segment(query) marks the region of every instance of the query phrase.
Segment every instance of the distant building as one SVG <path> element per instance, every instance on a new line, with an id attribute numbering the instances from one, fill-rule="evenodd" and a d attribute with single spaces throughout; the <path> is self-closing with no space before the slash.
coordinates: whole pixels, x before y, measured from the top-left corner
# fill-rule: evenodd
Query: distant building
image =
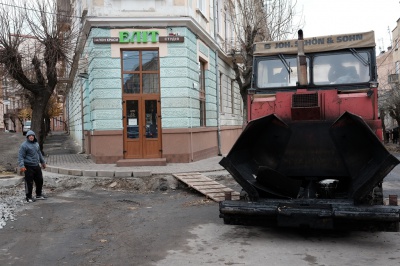
<path id="1" fill-rule="evenodd" d="M 381 52 L 377 58 L 378 75 L 379 89 L 379 103 L 380 107 L 386 110 L 385 106 L 389 102 L 393 102 L 393 99 L 400 104 L 400 55 L 399 47 L 400 37 L 400 19 L 398 19 L 396 27 L 392 31 L 392 43 L 390 47 L 385 52 Z M 391 130 L 398 127 L 397 121 L 390 116 L 387 111 L 384 117 L 384 123 L 387 130 Z"/>
<path id="2" fill-rule="evenodd" d="M 390 97 L 391 97 L 394 83 L 398 82 L 398 74 L 395 74 L 395 68 L 393 60 L 393 51 L 390 46 L 387 51 L 383 51 L 377 56 L 376 60 L 377 64 L 378 80 L 379 85 L 378 89 L 379 97 L 378 102 L 380 110 L 385 109 L 385 105 Z M 386 130 L 390 130 L 397 127 L 397 122 L 389 115 L 387 111 L 383 113 L 380 112 L 381 117 L 384 121 L 385 126 Z M 382 113 L 384 115 L 382 118 Z"/>
<path id="3" fill-rule="evenodd" d="M 21 95 L 20 91 L 17 88 L 8 78 L 3 78 L 0 87 L 0 92 L 1 110 L 0 112 L 3 124 L 3 131 L 22 132 L 22 124 L 18 117 L 20 110 L 26 106 L 26 103 Z"/>

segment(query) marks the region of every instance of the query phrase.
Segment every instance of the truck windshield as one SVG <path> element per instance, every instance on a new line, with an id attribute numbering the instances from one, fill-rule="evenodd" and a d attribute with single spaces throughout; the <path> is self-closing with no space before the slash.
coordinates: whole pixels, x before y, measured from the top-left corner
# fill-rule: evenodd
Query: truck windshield
<path id="1" fill-rule="evenodd" d="M 346 84 L 366 82 L 370 81 L 370 61 L 367 52 L 361 52 L 356 54 L 352 53 L 333 54 L 325 55 L 319 55 L 314 57 L 313 66 L 313 79 L 315 85 L 338 84 Z"/>
<path id="2" fill-rule="evenodd" d="M 283 87 L 296 86 L 296 82 L 298 81 L 297 72 L 297 61 L 296 57 L 285 55 L 283 60 L 279 57 L 267 58 L 263 58 L 257 62 L 257 74 L 256 79 L 257 87 L 260 88 Z M 307 57 L 307 64 L 309 67 L 309 60 Z M 306 72 L 309 73 L 309 70 Z M 287 66 L 284 65 L 287 64 Z"/>
<path id="3" fill-rule="evenodd" d="M 307 65 L 308 81 L 310 85 L 320 85 L 343 84 L 349 85 L 370 82 L 371 78 L 371 60 L 369 51 L 356 51 L 348 50 L 334 53 L 328 53 L 310 54 L 307 58 Z M 261 57 L 256 59 L 256 68 L 255 83 L 258 88 L 274 88 L 295 87 L 298 80 L 297 71 L 297 60 L 296 56 L 290 55 L 279 56 Z"/>

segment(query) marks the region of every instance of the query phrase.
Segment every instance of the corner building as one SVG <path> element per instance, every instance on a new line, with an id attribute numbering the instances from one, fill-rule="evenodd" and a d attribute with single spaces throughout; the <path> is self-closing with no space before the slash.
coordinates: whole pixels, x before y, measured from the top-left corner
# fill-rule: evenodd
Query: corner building
<path id="1" fill-rule="evenodd" d="M 122 0 L 72 1 L 72 7 L 77 17 L 81 17 L 81 35 L 78 41 L 75 59 L 71 72 L 74 81 L 66 92 L 65 108 L 70 134 L 86 154 L 90 154 L 95 163 L 115 163 L 120 166 L 149 165 L 162 165 L 166 163 L 187 163 L 227 153 L 242 130 L 243 104 L 230 62 L 230 57 L 225 53 L 233 47 L 234 39 L 232 27 L 224 10 L 224 1 L 212 0 L 140 0 L 132 1 Z"/>

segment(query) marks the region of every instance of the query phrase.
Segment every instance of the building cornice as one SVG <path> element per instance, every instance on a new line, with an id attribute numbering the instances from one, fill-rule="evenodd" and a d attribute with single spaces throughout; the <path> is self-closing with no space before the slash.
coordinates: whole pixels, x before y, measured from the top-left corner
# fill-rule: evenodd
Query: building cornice
<path id="1" fill-rule="evenodd" d="M 86 17 L 83 30 L 88 34 L 91 28 L 95 27 L 118 28 L 156 28 L 179 27 L 186 27 L 188 28 L 214 51 L 218 49 L 222 52 L 217 43 L 210 35 L 210 34 L 203 29 L 193 18 L 189 17 L 136 17 L 132 18 L 110 17 Z"/>

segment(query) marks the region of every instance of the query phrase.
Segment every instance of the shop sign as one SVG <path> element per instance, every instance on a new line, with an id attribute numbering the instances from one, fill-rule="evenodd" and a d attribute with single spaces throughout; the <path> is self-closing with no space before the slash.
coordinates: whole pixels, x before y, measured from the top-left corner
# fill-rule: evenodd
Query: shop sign
<path id="1" fill-rule="evenodd" d="M 119 32 L 119 37 L 120 43 L 146 43 L 150 41 L 153 43 L 157 42 L 158 31 L 133 31 L 131 32 L 125 31 L 121 32 Z"/>
<path id="2" fill-rule="evenodd" d="M 184 42 L 184 37 L 175 35 L 163 36 L 159 36 L 159 31 L 134 31 L 130 32 L 126 31 L 119 32 L 119 37 L 93 37 L 93 43 L 98 44 L 122 43 L 149 43 L 147 42 L 155 43 L 159 42 L 162 43 L 173 42 L 180 43 Z"/>
<path id="3" fill-rule="evenodd" d="M 175 42 L 180 43 L 184 42 L 184 37 L 182 36 L 159 36 L 159 41 L 160 43 L 169 42 Z"/>
<path id="4" fill-rule="evenodd" d="M 94 37 L 93 39 L 93 43 L 98 44 L 102 44 L 115 43 L 119 43 L 119 38 L 117 37 Z"/>

